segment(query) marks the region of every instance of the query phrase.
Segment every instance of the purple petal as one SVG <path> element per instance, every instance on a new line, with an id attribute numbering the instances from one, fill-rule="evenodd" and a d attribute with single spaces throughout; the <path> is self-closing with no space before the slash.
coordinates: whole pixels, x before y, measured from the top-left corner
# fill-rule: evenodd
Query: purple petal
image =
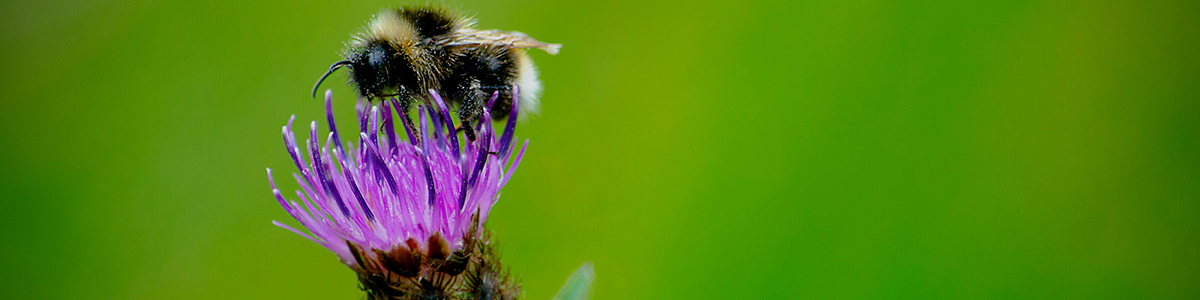
<path id="1" fill-rule="evenodd" d="M 343 167 L 342 169 L 343 175 L 346 179 L 358 203 L 368 220 L 373 221 L 375 220 L 374 214 L 366 202 L 353 176 L 350 171 L 352 169 L 347 166 L 340 150 L 334 149 L 334 154 L 335 158 L 342 162 Z"/>
<path id="2" fill-rule="evenodd" d="M 509 179 L 515 172 L 520 163 L 522 157 L 525 152 L 526 148 L 528 145 L 528 140 L 525 141 L 520 151 L 515 158 L 510 168 L 501 181 L 499 185 L 501 187 L 505 186 Z"/>
<path id="3" fill-rule="evenodd" d="M 291 157 L 298 168 L 302 170 L 305 169 L 305 164 L 303 158 L 300 157 L 299 148 L 295 140 L 294 134 L 292 131 L 292 124 L 295 118 L 295 114 L 288 120 L 288 124 L 282 128 L 282 133 L 284 137 L 285 146 Z"/>
<path id="4" fill-rule="evenodd" d="M 475 167 L 468 181 L 463 186 L 461 190 L 460 199 L 458 204 L 460 209 L 464 208 L 468 187 L 474 187 L 479 174 L 483 169 L 490 155 L 488 153 L 489 148 L 486 146 L 490 143 L 491 136 L 489 133 L 481 136 L 482 139 L 480 145 L 478 154 L 477 154 Z"/>
<path id="5" fill-rule="evenodd" d="M 444 146 L 444 136 L 442 129 L 442 123 L 437 121 L 439 114 L 435 112 L 435 111 L 432 105 L 428 106 L 422 105 L 425 109 L 424 110 L 426 113 L 422 116 L 426 118 L 421 120 L 423 127 L 426 121 L 433 125 L 433 133 L 431 134 L 426 131 L 424 135 L 428 138 L 431 136 L 436 140 L 437 146 L 441 147 Z"/>
<path id="6" fill-rule="evenodd" d="M 410 128 L 411 122 L 409 119 L 407 111 L 400 111 L 400 107 L 398 102 L 395 98 L 391 99 L 392 106 L 396 108 L 397 113 L 399 116 L 403 125 L 408 136 L 409 143 L 415 144 L 417 140 L 414 134 L 414 128 Z M 394 130 L 393 128 L 389 130 Z"/>
<path id="7" fill-rule="evenodd" d="M 389 156 L 394 156 L 398 154 L 397 146 L 399 142 L 399 138 L 396 133 L 393 123 L 393 119 L 392 115 L 393 111 L 391 106 L 388 101 L 381 101 L 384 109 L 383 116 L 383 126 L 385 129 L 386 139 L 388 146 L 388 150 Z"/>
<path id="8" fill-rule="evenodd" d="M 285 229 L 293 232 L 311 241 L 318 244 L 323 244 L 325 243 L 321 242 L 305 233 L 286 225 L 274 220 L 272 220 L 272 224 Z"/>
<path id="9" fill-rule="evenodd" d="M 373 143 L 368 143 L 365 148 L 367 148 L 371 160 L 373 160 L 378 169 L 383 170 L 382 174 L 394 194 L 400 195 L 396 182 L 390 171 L 387 170 L 387 166 L 380 154 L 377 146 Z M 367 137 L 365 133 L 361 134 L 361 138 L 366 139 Z"/>
<path id="10" fill-rule="evenodd" d="M 328 172 L 330 171 L 326 168 L 326 164 L 322 159 L 322 157 L 319 151 L 313 151 L 312 158 L 317 175 L 320 182 L 319 186 L 321 186 L 327 194 L 326 196 L 334 199 L 340 210 L 344 216 L 351 216 L 350 211 L 343 202 L 341 197 Z M 314 139 L 311 143 L 312 147 L 316 148 L 317 143 Z"/>
<path id="11" fill-rule="evenodd" d="M 519 113 L 518 107 L 520 102 L 518 98 L 519 92 L 519 87 L 514 84 L 513 91 L 512 104 L 504 132 L 499 142 L 500 148 L 498 152 L 506 156 L 501 159 L 506 161 L 509 157 L 507 154 L 510 147 L 517 123 L 518 111 Z"/>
<path id="12" fill-rule="evenodd" d="M 499 91 L 495 91 L 491 97 L 490 98 L 485 107 L 486 107 L 485 112 L 494 108 L 495 101 L 497 100 L 499 95 Z M 485 120 L 487 120 L 486 117 Z"/>
<path id="13" fill-rule="evenodd" d="M 424 153 L 419 151 L 418 153 L 423 169 L 426 178 L 428 190 L 427 192 L 428 196 L 428 205 L 432 206 L 434 204 L 436 197 L 435 181 L 433 177 L 428 157 Z"/>
<path id="14" fill-rule="evenodd" d="M 336 144 L 339 149 L 343 146 L 340 138 L 337 132 L 336 125 L 334 119 L 332 103 L 332 90 L 327 90 L 325 95 L 326 101 L 326 113 L 329 131 L 333 134 L 333 140 Z"/>
<path id="15" fill-rule="evenodd" d="M 454 124 L 452 119 L 449 114 L 449 110 L 439 94 L 435 90 L 431 89 L 429 91 L 438 107 L 438 111 L 441 116 L 442 120 L 446 125 L 447 131 L 447 136 L 449 141 L 449 145 L 456 161 L 461 160 L 461 153 Z"/>

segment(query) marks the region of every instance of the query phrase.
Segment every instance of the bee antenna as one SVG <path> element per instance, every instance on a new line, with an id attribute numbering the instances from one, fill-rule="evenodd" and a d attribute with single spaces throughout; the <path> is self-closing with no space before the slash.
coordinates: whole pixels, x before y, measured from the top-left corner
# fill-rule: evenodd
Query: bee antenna
<path id="1" fill-rule="evenodd" d="M 319 87 L 324 80 L 335 71 L 344 66 L 349 65 L 353 62 L 342 60 L 344 61 L 339 61 L 332 64 L 329 69 L 318 81 L 314 86 L 312 90 L 312 97 L 315 98 L 316 93 Z"/>

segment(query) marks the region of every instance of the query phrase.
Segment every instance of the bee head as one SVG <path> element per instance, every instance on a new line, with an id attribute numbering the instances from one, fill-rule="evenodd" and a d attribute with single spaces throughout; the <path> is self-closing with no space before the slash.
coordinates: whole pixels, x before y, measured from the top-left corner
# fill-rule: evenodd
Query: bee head
<path id="1" fill-rule="evenodd" d="M 350 61 L 351 73 L 351 80 L 357 87 L 361 95 L 369 97 L 380 96 L 389 85 L 390 73 L 398 70 L 393 70 L 391 65 L 396 55 L 396 51 L 384 43 L 373 43 L 347 54 L 347 60 Z"/>
<path id="2" fill-rule="evenodd" d="M 354 47 L 348 50 L 344 55 L 345 60 L 336 62 L 330 66 L 329 70 L 322 76 L 313 88 L 313 98 L 322 82 L 335 71 L 343 67 L 351 68 L 350 79 L 351 83 L 356 86 L 360 95 L 370 98 L 380 98 L 386 96 L 388 92 L 404 92 L 402 91 L 391 91 L 391 89 L 404 89 L 404 87 L 396 85 L 403 79 L 415 76 L 403 54 L 386 43 L 370 43 L 361 47 Z"/>

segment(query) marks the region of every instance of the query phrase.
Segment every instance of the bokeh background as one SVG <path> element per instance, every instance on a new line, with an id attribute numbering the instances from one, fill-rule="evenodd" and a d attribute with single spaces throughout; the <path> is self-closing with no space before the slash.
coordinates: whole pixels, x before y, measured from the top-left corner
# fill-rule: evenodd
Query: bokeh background
<path id="1" fill-rule="evenodd" d="M 463 1 L 447 3 L 476 15 L 481 27 L 524 31 L 542 40 L 565 44 L 561 55 L 533 54 L 545 81 L 543 114 L 522 125 L 518 134 L 531 140 L 529 153 L 487 224 L 502 241 L 504 261 L 523 278 L 527 299 L 550 299 L 573 269 L 588 260 L 596 265 L 595 299 L 1026 299 L 1195 299 L 1200 297 L 1200 37 L 1200 5 L 1194 1 L 760 1 L 756 2 L 626 1 Z M 292 113 L 301 123 L 321 119 L 321 105 L 307 95 L 314 80 L 336 59 L 343 42 L 376 11 L 397 1 L 124 1 L 12 0 L 0 2 L 0 125 L 1 189 L 0 299 L 361 299 L 353 274 L 327 250 L 269 223 L 272 219 L 294 224 L 271 196 L 263 168 L 293 171 L 278 130 Z M 330 81 L 340 121 L 352 121 L 353 95 L 340 74 Z"/>

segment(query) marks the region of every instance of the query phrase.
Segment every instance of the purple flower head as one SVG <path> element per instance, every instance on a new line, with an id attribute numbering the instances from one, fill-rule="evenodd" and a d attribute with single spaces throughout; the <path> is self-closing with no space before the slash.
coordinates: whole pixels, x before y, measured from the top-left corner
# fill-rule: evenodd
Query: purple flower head
<path id="1" fill-rule="evenodd" d="M 514 90 L 511 112 L 503 132 L 498 137 L 490 122 L 478 122 L 478 139 L 471 141 L 459 138 L 447 106 L 437 91 L 429 90 L 435 106 L 419 105 L 416 126 L 405 112 L 392 111 L 400 104 L 394 99 L 375 105 L 358 100 L 359 130 L 357 146 L 343 143 L 333 119 L 331 90 L 325 96 L 329 131 L 321 146 L 316 121 L 312 122 L 303 153 L 293 133 L 294 114 L 282 130 L 285 145 L 300 173 L 293 174 L 301 189 L 295 193 L 299 201 L 286 199 L 275 185 L 270 168 L 267 172 L 275 196 L 281 206 L 310 233 L 304 232 L 275 221 L 275 225 L 292 231 L 334 252 L 341 261 L 359 273 L 361 277 L 399 275 L 403 277 L 425 276 L 432 268 L 456 277 L 466 267 L 445 271 L 456 256 L 466 262 L 482 234 L 478 229 L 486 220 L 491 209 L 498 201 L 500 192 L 518 166 L 528 140 L 515 155 L 514 138 L 518 100 Z M 491 120 L 487 109 L 483 109 L 482 120 Z M 497 100 L 495 93 L 488 104 L 489 108 Z M 404 130 L 399 133 L 394 124 L 398 122 Z"/>

